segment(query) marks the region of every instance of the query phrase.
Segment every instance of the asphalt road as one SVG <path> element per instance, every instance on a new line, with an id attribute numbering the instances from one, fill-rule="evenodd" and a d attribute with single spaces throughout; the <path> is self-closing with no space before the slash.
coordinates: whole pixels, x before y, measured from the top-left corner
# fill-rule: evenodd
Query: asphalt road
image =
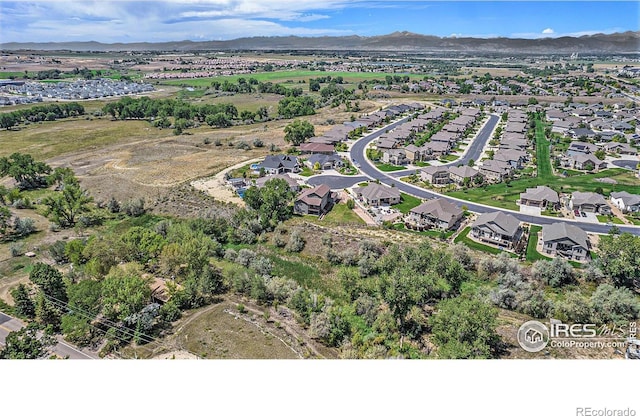
<path id="1" fill-rule="evenodd" d="M 67 357 L 70 359 L 98 359 L 99 357 L 94 354 L 84 352 L 64 342 L 61 337 L 58 337 L 58 343 L 52 347 L 52 351 L 61 357 Z M 7 335 L 11 332 L 19 330 L 25 326 L 23 322 L 18 319 L 0 312 L 0 345 L 4 346 Z"/>
<path id="2" fill-rule="evenodd" d="M 560 222 L 566 222 L 577 226 L 587 232 L 605 234 L 612 228 L 605 224 L 586 223 L 575 220 L 523 214 L 517 211 L 494 207 L 463 200 L 434 192 L 401 181 L 388 174 L 377 169 L 365 156 L 365 151 L 368 144 L 387 130 L 396 127 L 408 120 L 405 118 L 358 140 L 350 150 L 351 158 L 357 160 L 361 173 L 372 179 L 377 180 L 390 186 L 394 186 L 402 192 L 424 199 L 443 198 L 459 206 L 465 205 L 471 211 L 479 214 L 483 213 L 499 211 L 515 216 L 522 222 L 539 225 L 545 225 Z M 497 120 L 492 118 L 477 135 L 481 142 L 487 140 Z M 640 227 L 617 225 L 621 232 L 628 232 L 635 235 L 640 235 Z M 471 147 L 467 155 L 472 158 Z M 485 145 L 478 144 L 480 150 Z"/>

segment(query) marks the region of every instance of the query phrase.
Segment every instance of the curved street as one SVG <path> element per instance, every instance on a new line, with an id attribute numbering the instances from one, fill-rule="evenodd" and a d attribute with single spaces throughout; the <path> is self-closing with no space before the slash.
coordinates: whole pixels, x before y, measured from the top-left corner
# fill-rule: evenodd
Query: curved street
<path id="1" fill-rule="evenodd" d="M 465 205 L 471 212 L 482 213 L 500 211 L 514 216 L 523 222 L 539 225 L 543 225 L 561 222 L 573 224 L 590 233 L 607 234 L 611 227 L 605 224 L 585 223 L 571 219 L 539 216 L 524 214 L 517 211 L 480 204 L 456 198 L 428 190 L 399 180 L 390 174 L 378 170 L 366 157 L 366 149 L 368 144 L 385 132 L 406 122 L 409 118 L 403 118 L 356 141 L 350 150 L 350 156 L 359 166 L 361 173 L 374 180 L 378 180 L 390 186 L 394 186 L 402 192 L 424 199 L 443 198 L 460 206 Z M 492 115 L 492 117 L 479 132 L 466 155 L 470 159 L 475 155 L 477 159 L 490 135 L 498 120 L 497 116 Z M 621 232 L 626 232 L 636 235 L 640 235 L 640 226 L 617 225 Z M 459 160 L 451 163 L 457 164 L 462 162 Z"/>

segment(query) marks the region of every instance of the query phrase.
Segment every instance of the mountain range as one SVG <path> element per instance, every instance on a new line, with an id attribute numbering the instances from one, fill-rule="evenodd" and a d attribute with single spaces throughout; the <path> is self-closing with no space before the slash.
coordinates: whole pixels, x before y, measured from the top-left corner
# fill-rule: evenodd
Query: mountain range
<path id="1" fill-rule="evenodd" d="M 82 42 L 0 43 L 0 50 L 59 50 L 104 52 L 113 51 L 180 51 L 184 52 L 205 51 L 261 51 L 296 50 L 394 52 L 409 53 L 415 52 L 502 53 L 508 54 L 557 53 L 607 54 L 616 53 L 640 53 L 640 31 L 628 31 L 623 33 L 584 35 L 586 36 L 530 39 L 504 38 L 439 37 L 408 32 L 395 32 L 387 35 L 366 37 L 358 36 L 340 36 L 306 37 L 291 36 L 277 37 L 249 37 L 220 41 L 184 41 L 153 43 L 115 43 L 109 44 L 90 41 Z"/>

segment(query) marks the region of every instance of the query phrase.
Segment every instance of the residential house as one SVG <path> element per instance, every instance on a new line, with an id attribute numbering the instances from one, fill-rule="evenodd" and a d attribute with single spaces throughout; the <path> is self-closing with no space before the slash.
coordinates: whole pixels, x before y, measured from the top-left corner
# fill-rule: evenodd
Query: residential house
<path id="1" fill-rule="evenodd" d="M 570 130 L 569 129 L 568 133 L 573 139 L 577 139 L 581 137 L 592 138 L 596 137 L 596 133 L 592 130 L 587 128 L 575 128 Z"/>
<path id="2" fill-rule="evenodd" d="M 478 240 L 509 249 L 516 247 L 523 235 L 523 232 L 518 219 L 510 214 L 506 214 L 500 211 L 496 211 L 489 213 L 481 214 L 471 226 L 471 235 Z"/>
<path id="3" fill-rule="evenodd" d="M 527 188 L 525 192 L 520 194 L 520 205 L 538 207 L 541 209 L 548 209 L 552 208 L 555 209 L 559 208 L 559 197 L 557 192 L 546 186 L 541 185 L 534 188 Z"/>
<path id="4" fill-rule="evenodd" d="M 571 156 L 575 154 L 590 154 L 595 152 L 598 150 L 598 146 L 590 143 L 582 142 L 571 142 L 566 152 L 567 156 Z"/>
<path id="5" fill-rule="evenodd" d="M 499 182 L 511 174 L 512 170 L 511 165 L 507 163 L 502 161 L 492 160 L 484 160 L 482 164 L 479 169 L 479 173 L 486 177 L 489 181 Z"/>
<path id="6" fill-rule="evenodd" d="M 331 209 L 334 199 L 337 197 L 325 183 L 314 188 L 306 189 L 298 195 L 294 202 L 294 213 L 304 215 L 310 214 L 313 215 L 321 215 L 327 212 Z"/>
<path id="7" fill-rule="evenodd" d="M 368 205 L 376 207 L 383 205 L 391 205 L 401 203 L 401 198 L 400 191 L 396 188 L 372 182 L 365 186 L 354 187 L 354 192 L 359 200 Z"/>
<path id="8" fill-rule="evenodd" d="M 449 230 L 455 228 L 463 217 L 463 210 L 457 206 L 442 198 L 436 198 L 428 201 L 410 210 L 405 221 L 407 228 L 415 228 L 420 230 L 434 228 L 445 230 Z"/>
<path id="9" fill-rule="evenodd" d="M 422 181 L 435 185 L 444 185 L 450 183 L 449 171 L 446 167 L 438 166 L 428 166 L 420 169 L 420 177 Z"/>
<path id="10" fill-rule="evenodd" d="M 640 212 L 640 195 L 632 194 L 625 191 L 619 192 L 611 192 L 610 197 L 611 202 L 624 213 L 635 212 Z"/>
<path id="11" fill-rule="evenodd" d="M 572 193 L 572 197 L 569 203 L 569 209 L 592 213 L 597 213 L 607 215 L 611 213 L 611 209 L 602 195 L 594 192 L 581 192 L 577 191 Z"/>
<path id="12" fill-rule="evenodd" d="M 269 155 L 265 157 L 264 161 L 257 165 L 257 172 L 264 170 L 265 174 L 269 175 L 287 173 L 296 173 L 300 171 L 300 165 L 297 157 L 288 155 Z"/>
<path id="13" fill-rule="evenodd" d="M 344 164 L 341 157 L 335 153 L 330 155 L 324 154 L 314 154 L 309 157 L 304 163 L 311 169 L 315 169 L 316 163 L 319 165 L 321 170 L 335 169 L 344 166 Z"/>
<path id="14" fill-rule="evenodd" d="M 462 166 L 458 167 L 456 166 L 452 166 L 448 169 L 449 173 L 449 177 L 451 181 L 459 185 L 463 185 L 467 177 L 472 183 L 476 177 L 481 176 L 478 170 L 472 168 L 468 166 Z"/>
<path id="15" fill-rule="evenodd" d="M 254 183 L 256 187 L 260 188 L 264 187 L 269 180 L 276 179 L 282 179 L 286 181 L 292 191 L 297 192 L 300 190 L 300 186 L 297 181 L 287 174 L 276 174 L 274 175 L 270 175 L 255 179 Z"/>
<path id="16" fill-rule="evenodd" d="M 315 143 L 308 142 L 310 143 L 302 143 L 299 147 L 300 152 L 303 154 L 311 154 L 315 153 L 320 154 L 333 154 L 335 151 L 334 146 L 330 144 L 319 143 Z"/>
<path id="17" fill-rule="evenodd" d="M 500 161 L 508 163 L 512 168 L 517 169 L 521 169 L 526 161 L 527 159 L 527 153 L 523 151 L 518 150 L 504 149 L 500 149 L 494 154 L 493 161 Z"/>
<path id="18" fill-rule="evenodd" d="M 451 147 L 450 143 L 444 142 L 433 141 L 424 144 L 421 148 L 423 151 L 423 160 L 435 159 L 449 154 Z"/>
<path id="19" fill-rule="evenodd" d="M 631 155 L 638 155 L 637 151 L 638 150 L 626 143 L 611 142 L 613 143 L 608 143 L 603 146 L 603 149 L 608 152 L 620 154 Z"/>
<path id="20" fill-rule="evenodd" d="M 590 247 L 589 239 L 586 232 L 574 225 L 562 222 L 545 225 L 542 228 L 542 244 L 544 253 L 556 256 L 564 257 L 570 260 L 581 261 L 588 259 Z"/>
<path id="21" fill-rule="evenodd" d="M 383 152 L 382 158 L 383 162 L 391 164 L 400 166 L 409 163 L 404 149 L 388 149 Z"/>
<path id="22" fill-rule="evenodd" d="M 572 155 L 567 157 L 563 160 L 563 166 L 579 170 L 585 170 L 589 171 L 594 170 L 607 169 L 608 163 L 603 160 L 598 159 L 597 157 L 592 154 L 576 153 Z"/>

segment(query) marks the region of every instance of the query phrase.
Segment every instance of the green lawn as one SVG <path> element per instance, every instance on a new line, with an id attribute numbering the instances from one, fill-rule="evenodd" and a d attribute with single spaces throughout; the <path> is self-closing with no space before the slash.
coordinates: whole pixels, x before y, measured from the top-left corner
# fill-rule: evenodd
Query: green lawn
<path id="1" fill-rule="evenodd" d="M 302 171 L 298 173 L 300 174 L 299 175 L 307 177 L 313 176 L 316 172 L 308 167 L 306 166 L 304 166 Z"/>
<path id="2" fill-rule="evenodd" d="M 440 161 L 445 162 L 451 162 L 456 160 L 460 158 L 459 157 L 458 155 L 451 155 L 451 154 L 440 158 Z"/>
<path id="3" fill-rule="evenodd" d="M 324 224 L 338 225 L 351 224 L 365 224 L 365 221 L 361 218 L 352 210 L 348 208 L 346 204 L 336 204 L 329 213 L 324 216 L 320 222 Z"/>
<path id="4" fill-rule="evenodd" d="M 383 163 L 376 163 L 376 167 L 380 170 L 384 172 L 389 172 L 403 170 L 408 169 L 404 166 L 400 166 Z"/>
<path id="5" fill-rule="evenodd" d="M 461 242 L 466 245 L 470 248 L 475 250 L 484 252 L 492 254 L 498 254 L 504 251 L 498 248 L 486 245 L 480 243 L 470 239 L 468 236 L 471 228 L 467 227 L 454 239 L 454 243 Z M 511 256 L 516 257 L 514 253 L 509 253 Z"/>
<path id="6" fill-rule="evenodd" d="M 408 213 L 412 208 L 416 207 L 422 203 L 421 199 L 401 192 L 401 203 L 394 206 L 393 208 L 396 209 L 404 214 Z"/>
<path id="7" fill-rule="evenodd" d="M 422 161 L 417 161 L 412 164 L 419 167 L 424 167 L 431 166 L 430 163 Z"/>
<path id="8" fill-rule="evenodd" d="M 519 194 L 530 188 L 540 185 L 547 185 L 559 192 L 570 193 L 575 191 L 592 192 L 601 187 L 606 197 L 611 191 L 626 191 L 633 194 L 640 194 L 640 185 L 632 172 L 621 168 L 615 168 L 592 174 L 585 174 L 577 176 L 563 177 L 552 177 L 552 179 L 543 179 L 539 177 L 519 179 L 511 181 L 508 185 L 504 183 L 500 183 L 477 188 L 448 192 L 447 195 L 496 207 L 519 210 L 515 202 L 519 198 Z M 618 183 L 614 185 L 595 181 L 596 178 L 614 178 Z"/>
<path id="9" fill-rule="evenodd" d="M 538 172 L 537 176 L 545 181 L 553 178 L 553 174 L 550 159 L 550 142 L 545 136 L 545 124 L 536 115 L 535 127 L 536 149 L 536 155 Z"/>
<path id="10" fill-rule="evenodd" d="M 597 215 L 597 217 L 598 221 L 602 223 L 606 223 L 610 222 L 614 224 L 625 224 L 622 220 L 615 216 L 599 215 Z"/>
<path id="11" fill-rule="evenodd" d="M 526 260 L 530 262 L 534 262 L 538 260 L 551 260 L 550 258 L 545 256 L 541 254 L 536 250 L 538 239 L 538 233 L 543 227 L 535 225 L 531 225 L 530 232 L 527 246 L 526 255 Z"/>

